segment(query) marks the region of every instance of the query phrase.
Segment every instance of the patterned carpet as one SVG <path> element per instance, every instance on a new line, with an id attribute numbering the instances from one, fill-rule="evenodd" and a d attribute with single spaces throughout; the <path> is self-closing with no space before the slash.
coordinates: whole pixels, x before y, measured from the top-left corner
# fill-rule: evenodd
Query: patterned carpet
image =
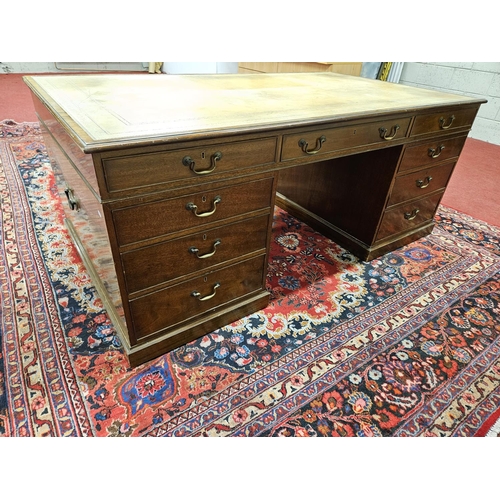
<path id="1" fill-rule="evenodd" d="M 62 211 L 38 124 L 0 121 L 0 181 L 1 203 L 0 238 L 1 353 L 0 364 L 0 436 L 487 436 L 500 435 L 500 230 L 441 206 L 432 235 L 369 263 L 362 262 L 304 224 L 276 207 L 267 285 L 272 297 L 269 307 L 135 369 L 129 367 L 103 306 L 63 225 Z"/>

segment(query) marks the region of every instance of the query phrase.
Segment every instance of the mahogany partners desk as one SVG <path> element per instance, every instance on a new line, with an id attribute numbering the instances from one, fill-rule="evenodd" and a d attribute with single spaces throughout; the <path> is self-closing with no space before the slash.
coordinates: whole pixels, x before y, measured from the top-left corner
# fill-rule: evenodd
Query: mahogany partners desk
<path id="1" fill-rule="evenodd" d="M 123 344 L 133 367 L 267 306 L 269 302 L 265 285 L 273 210 L 275 203 L 367 261 L 432 232 L 433 217 L 480 105 L 487 101 L 355 77 L 326 73 L 309 74 L 209 75 L 96 75 L 24 77 L 32 93 L 65 209 L 66 223 Z"/>

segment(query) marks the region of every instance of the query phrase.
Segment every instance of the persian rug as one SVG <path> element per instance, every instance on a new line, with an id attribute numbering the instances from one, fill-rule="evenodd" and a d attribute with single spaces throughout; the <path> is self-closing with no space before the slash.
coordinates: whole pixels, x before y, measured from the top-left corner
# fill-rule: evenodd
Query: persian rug
<path id="1" fill-rule="evenodd" d="M 136 368 L 131 370 L 109 319 L 63 223 L 63 214 L 39 126 L 35 123 L 16 123 L 9 120 L 0 122 L 0 295 L 1 299 L 0 410 L 0 435 L 7 436 L 488 436 L 500 435 L 500 230 L 441 205 L 433 234 L 366 264 L 279 208 L 275 209 L 267 285 L 272 297 L 268 307 Z"/>

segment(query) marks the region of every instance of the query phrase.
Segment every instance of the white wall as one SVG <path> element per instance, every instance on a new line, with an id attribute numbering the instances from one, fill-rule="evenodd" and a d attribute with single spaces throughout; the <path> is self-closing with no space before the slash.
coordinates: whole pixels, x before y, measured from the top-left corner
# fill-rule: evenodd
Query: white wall
<path id="1" fill-rule="evenodd" d="M 48 62 L 0 62 L 0 73 L 45 73 L 83 71 L 137 71 L 148 72 L 148 62 Z M 162 72 L 174 74 L 215 73 L 238 73 L 238 62 L 163 62 Z"/>
<path id="2" fill-rule="evenodd" d="M 487 142 L 500 145 L 500 62 L 484 62 L 480 63 L 472 62 L 407 62 L 404 66 L 399 83 L 408 85 L 444 91 L 475 97 L 488 99 L 488 103 L 481 106 L 469 136 Z"/>
<path id="3" fill-rule="evenodd" d="M 54 73 L 61 72 L 84 71 L 148 71 L 148 63 L 136 62 L 0 62 L 0 73 Z"/>
<path id="4" fill-rule="evenodd" d="M 162 72 L 169 74 L 192 74 L 215 73 L 238 73 L 238 62 L 163 62 Z"/>

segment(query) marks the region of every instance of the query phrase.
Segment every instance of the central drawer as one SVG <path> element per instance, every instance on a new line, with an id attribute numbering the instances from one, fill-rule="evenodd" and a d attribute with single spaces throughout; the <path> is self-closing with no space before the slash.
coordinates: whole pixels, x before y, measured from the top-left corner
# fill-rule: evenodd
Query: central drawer
<path id="1" fill-rule="evenodd" d="M 229 260 L 238 259 L 257 251 L 266 252 L 267 235 L 270 215 L 263 215 L 195 234 L 121 254 L 122 262 L 126 282 L 129 293 L 134 293 L 159 284 L 215 266 Z"/>
<path id="2" fill-rule="evenodd" d="M 401 139 L 406 137 L 411 119 L 410 117 L 405 117 L 351 126 L 326 129 L 319 129 L 284 136 L 281 157 L 282 161 L 319 155 L 351 148 L 384 143 L 393 140 Z"/>
<path id="3" fill-rule="evenodd" d="M 145 296 L 130 301 L 130 305 L 136 338 L 139 339 L 174 326 L 184 321 L 196 318 L 208 311 L 212 312 L 226 304 L 239 299 L 253 292 L 263 289 L 267 265 L 266 255 L 263 255 L 207 274 L 202 276 Z"/>
<path id="4" fill-rule="evenodd" d="M 121 246 L 192 228 L 196 228 L 210 222 L 215 222 L 270 207 L 272 200 L 273 176 L 251 182 L 226 186 L 217 190 L 209 188 L 180 197 L 164 199 L 158 201 L 112 210 L 117 240 Z"/>

